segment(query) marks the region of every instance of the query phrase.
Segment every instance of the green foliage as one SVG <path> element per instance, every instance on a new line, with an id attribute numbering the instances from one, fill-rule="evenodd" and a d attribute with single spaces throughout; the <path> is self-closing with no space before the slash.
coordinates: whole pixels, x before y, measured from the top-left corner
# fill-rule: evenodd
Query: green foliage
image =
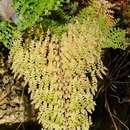
<path id="1" fill-rule="evenodd" d="M 125 36 L 126 38 L 126 31 L 119 28 L 114 27 L 110 28 L 107 32 L 109 33 L 105 34 L 106 43 L 105 44 L 105 48 L 111 48 L 109 47 L 116 48 L 120 48 L 125 49 L 126 47 L 126 43 L 125 45 L 126 40 Z"/>
<path id="2" fill-rule="evenodd" d="M 85 20 L 89 21 L 87 23 L 86 21 L 86 26 L 91 26 L 89 32 L 90 33 L 95 33 L 95 37 L 99 38 L 98 39 L 102 44 L 102 48 L 111 48 L 109 47 L 116 48 L 120 48 L 124 49 L 126 46 L 125 41 L 126 43 L 126 31 L 117 27 L 116 26 L 116 25 L 118 21 L 114 20 L 112 16 L 109 14 L 113 13 L 107 9 L 111 7 L 112 6 L 108 4 L 105 8 L 104 5 L 100 6 L 100 4 L 98 2 L 94 1 L 94 4 L 92 4 L 86 9 L 80 13 L 80 17 L 78 17 L 74 18 L 74 22 L 76 18 L 77 19 L 82 23 Z M 86 28 L 87 31 L 90 28 Z M 97 29 L 98 27 L 98 31 Z M 84 17 L 85 16 L 87 17 Z"/>
<path id="3" fill-rule="evenodd" d="M 3 44 L 6 48 L 10 49 L 12 46 L 14 40 L 18 38 L 18 37 L 22 35 L 22 33 L 21 32 L 17 30 L 16 26 L 14 26 L 10 23 L 5 21 L 0 21 L 0 44 Z"/>
<path id="4" fill-rule="evenodd" d="M 36 23 L 40 18 L 40 16 L 46 16 L 50 15 L 52 11 L 58 11 L 56 10 L 61 11 L 57 9 L 59 9 L 64 5 L 62 4 L 66 1 L 64 0 L 34 0 L 36 1 L 32 0 L 14 0 L 14 7 L 15 7 L 17 11 L 19 16 L 17 22 L 18 27 L 20 30 L 24 30 L 28 27 L 30 27 Z"/>
<path id="5" fill-rule="evenodd" d="M 47 18 L 43 20 L 45 21 L 42 23 L 43 30 L 44 29 L 46 32 L 48 29 L 52 32 L 50 33 L 57 35 L 55 36 L 60 36 L 61 37 L 64 32 L 67 32 L 67 23 L 59 23 L 59 22 L 52 19 L 50 19 Z"/>
<path id="6" fill-rule="evenodd" d="M 7 22 L 0 22 L 0 41 L 3 45 L 4 44 L 5 47 L 10 48 L 13 42 L 12 40 L 13 26 Z"/>
<path id="7" fill-rule="evenodd" d="M 118 48 L 125 49 L 126 47 L 126 31 L 122 29 L 121 29 L 118 27 L 116 27 L 117 21 L 114 21 L 110 24 L 112 25 L 106 26 L 105 19 L 105 18 L 101 16 L 100 18 L 99 16 L 99 26 L 101 30 L 101 32 L 104 34 L 101 36 L 103 40 L 102 42 L 105 44 L 103 44 L 103 48 L 112 48 L 110 47 L 114 48 Z"/>

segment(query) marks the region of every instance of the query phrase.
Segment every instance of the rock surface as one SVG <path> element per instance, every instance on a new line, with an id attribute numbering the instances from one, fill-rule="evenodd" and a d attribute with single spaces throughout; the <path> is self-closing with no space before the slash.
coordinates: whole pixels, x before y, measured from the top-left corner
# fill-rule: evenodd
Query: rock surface
<path id="1" fill-rule="evenodd" d="M 28 122 L 32 121 L 36 121 L 36 113 L 33 108 L 31 104 L 29 99 L 29 95 L 27 92 L 27 88 L 24 84 L 24 81 L 21 79 L 18 80 L 17 78 L 15 79 L 10 69 L 10 65 L 8 62 L 8 61 L 7 57 L 3 55 L 1 51 L 0 52 L 0 125 L 3 124 L 11 124 Z"/>

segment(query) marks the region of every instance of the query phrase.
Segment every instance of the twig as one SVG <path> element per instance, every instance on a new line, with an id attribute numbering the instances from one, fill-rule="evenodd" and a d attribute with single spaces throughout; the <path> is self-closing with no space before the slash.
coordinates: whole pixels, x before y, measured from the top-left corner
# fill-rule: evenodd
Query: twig
<path id="1" fill-rule="evenodd" d="M 107 109 L 111 119 L 113 124 L 115 128 L 115 130 L 118 130 L 118 128 L 116 124 L 112 114 L 110 110 L 110 109 L 107 98 L 107 93 L 105 91 L 105 106 Z"/>
<path id="2" fill-rule="evenodd" d="M 124 126 L 127 130 L 130 130 L 125 123 L 122 122 L 118 117 L 113 114 L 112 116 L 117 120 L 118 120 L 118 122 Z"/>

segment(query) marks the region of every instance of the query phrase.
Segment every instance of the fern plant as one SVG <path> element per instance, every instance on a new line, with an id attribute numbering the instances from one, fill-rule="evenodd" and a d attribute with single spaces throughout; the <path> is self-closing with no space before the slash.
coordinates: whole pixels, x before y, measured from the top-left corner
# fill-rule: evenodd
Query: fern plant
<path id="1" fill-rule="evenodd" d="M 6 48 L 10 49 L 11 48 L 13 44 L 13 40 L 17 39 L 19 36 L 19 35 L 23 35 L 23 33 L 21 33 L 21 32 L 17 30 L 17 27 L 8 22 L 4 21 L 0 21 L 0 44 L 3 44 Z"/>
<path id="2" fill-rule="evenodd" d="M 89 130 L 90 126 L 92 123 L 91 118 L 91 114 L 94 109 L 95 103 L 93 98 L 97 89 L 98 80 L 97 77 L 102 79 L 102 73 L 104 73 L 105 68 L 103 65 L 100 57 L 102 48 L 110 43 L 107 41 L 111 41 L 115 38 L 111 37 L 106 37 L 103 35 L 108 33 L 107 29 L 112 27 L 112 20 L 108 12 L 104 14 L 105 13 L 101 9 L 107 11 L 104 5 L 97 1 L 93 1 L 92 5 L 82 10 L 78 16 L 74 18 L 68 26 L 68 32 L 62 35 L 62 37 L 59 41 L 56 36 L 51 34 L 48 29 L 47 35 L 40 35 L 39 39 L 30 37 L 29 36 L 26 40 L 21 38 L 14 40 L 13 45 L 10 51 L 10 56 L 9 58 L 12 63 L 12 68 L 16 78 L 16 76 L 21 77 L 21 75 L 24 75 L 25 80 L 29 85 L 29 91 L 31 94 L 32 103 L 36 106 L 34 107 L 39 110 L 38 117 L 39 122 L 40 122 L 45 130 Z M 117 34 L 116 38 L 122 41 Z M 113 35 L 115 31 L 113 28 L 113 32 L 109 34 Z M 115 42 L 115 44 L 119 44 L 119 42 Z"/>
<path id="3" fill-rule="evenodd" d="M 126 31 L 119 28 L 113 27 L 109 29 L 107 34 L 105 36 L 107 40 L 106 45 L 105 47 L 108 48 L 112 47 L 113 48 L 120 48 L 125 49 L 126 47 L 126 45 L 124 44 L 126 41 L 126 37 L 125 39 L 126 35 Z"/>
<path id="4" fill-rule="evenodd" d="M 10 48 L 13 42 L 12 40 L 13 30 L 14 29 L 12 25 L 7 22 L 0 22 L 0 41 L 2 45 L 3 43 L 5 47 Z"/>
<path id="5" fill-rule="evenodd" d="M 51 11 L 57 10 L 62 7 L 64 2 L 66 1 L 64 0 L 37 0 L 33 1 L 35 0 L 14 0 L 14 7 L 15 7 L 17 11 L 19 16 L 18 15 L 17 23 L 18 27 L 20 30 L 24 30 L 28 27 L 30 27 L 34 25 L 40 18 L 40 16 L 47 16 L 51 14 Z"/>

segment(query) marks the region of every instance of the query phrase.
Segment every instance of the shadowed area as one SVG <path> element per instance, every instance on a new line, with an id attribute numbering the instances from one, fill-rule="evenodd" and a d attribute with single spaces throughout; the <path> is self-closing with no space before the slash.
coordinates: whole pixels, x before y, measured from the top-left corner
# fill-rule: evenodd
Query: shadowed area
<path id="1" fill-rule="evenodd" d="M 91 129 L 92 130 L 129 130 L 130 126 L 130 100 L 130 68 L 130 52 L 129 50 L 125 50 L 108 48 L 109 49 L 104 49 L 103 52 L 102 59 L 105 66 L 107 68 L 106 75 L 103 75 L 103 80 L 99 79 L 98 86 L 98 92 L 95 99 L 97 104 L 95 110 L 92 117 L 93 117 L 93 124 L 94 124 Z"/>

